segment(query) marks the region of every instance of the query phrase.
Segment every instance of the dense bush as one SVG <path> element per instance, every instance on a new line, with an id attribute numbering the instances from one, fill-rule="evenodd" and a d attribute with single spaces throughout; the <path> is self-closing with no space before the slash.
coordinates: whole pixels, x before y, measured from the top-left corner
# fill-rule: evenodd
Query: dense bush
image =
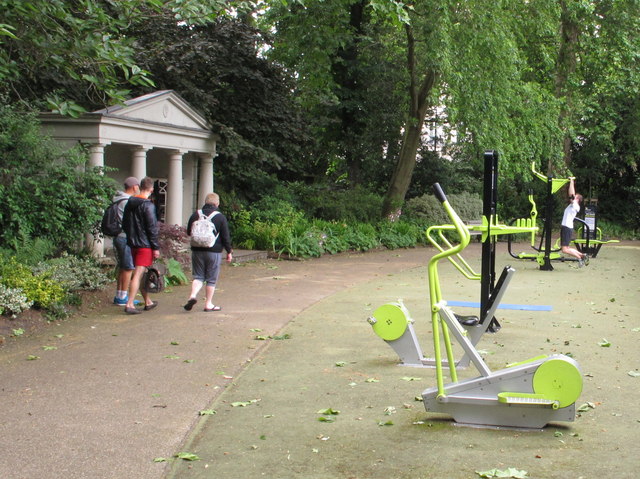
<path id="1" fill-rule="evenodd" d="M 33 304 L 33 301 L 29 301 L 24 293 L 21 289 L 8 287 L 1 283 L 0 284 L 0 315 L 8 315 L 15 316 L 23 311 L 31 308 Z"/>
<path id="2" fill-rule="evenodd" d="M 407 248 L 412 247 L 422 242 L 424 237 L 424 229 L 419 227 L 415 224 L 404 221 L 398 221 L 394 222 L 388 222 L 380 223 L 378 230 L 381 244 L 388 249 Z"/>
<path id="3" fill-rule="evenodd" d="M 24 258 L 27 254 L 22 250 L 18 250 L 17 255 L 11 256 L 5 252 L 0 255 L 0 314 L 15 315 L 32 307 L 43 311 L 50 317 L 59 319 L 68 315 L 67 306 L 80 304 L 79 291 L 96 290 L 105 286 L 110 280 L 95 259 L 89 255 L 76 255 L 64 254 L 57 258 L 44 260 L 36 255 L 37 265 L 32 262 L 23 262 L 18 258 Z"/>
<path id="4" fill-rule="evenodd" d="M 53 280 L 59 283 L 66 291 L 71 292 L 86 290 L 97 290 L 101 288 L 110 281 L 109 277 L 104 273 L 101 267 L 93 257 L 89 256 L 85 256 L 81 257 L 64 253 L 60 257 L 41 262 L 31 270 L 37 276 L 46 274 Z"/>
<path id="5" fill-rule="evenodd" d="M 13 257 L 3 261 L 0 265 L 0 283 L 9 288 L 20 290 L 26 297 L 28 301 L 32 301 L 35 307 L 41 309 L 47 309 L 64 300 L 66 293 L 65 289 L 62 284 L 52 278 L 51 271 L 34 274 L 26 265 L 19 263 Z"/>
<path id="6" fill-rule="evenodd" d="M 358 187 L 351 189 L 332 189 L 325 187 L 309 187 L 296 184 L 293 190 L 297 192 L 298 202 L 307 217 L 321 219 L 329 221 L 344 221 L 370 223 L 379 221 L 383 198 L 382 196 Z"/>
<path id="7" fill-rule="evenodd" d="M 18 250 L 24 242 L 36 237 L 51 240 L 59 252 L 65 250 L 94 228 L 115 189 L 113 180 L 103 175 L 100 169 L 87 167 L 87 153 L 79 148 L 64 152 L 57 143 L 43 136 L 38 122 L 34 114 L 18 111 L 3 102 L 0 97 L 0 201 L 0 247 Z"/>
<path id="8" fill-rule="evenodd" d="M 161 222 L 159 225 L 159 231 L 158 240 L 160 248 L 160 256 L 163 261 L 175 260 L 181 267 L 189 267 L 191 260 L 190 250 L 185 245 L 188 240 L 185 226 L 175 225 L 168 225 Z M 174 271 L 177 265 L 172 265 Z"/>
<path id="9" fill-rule="evenodd" d="M 410 199 L 406 204 L 403 210 L 403 217 L 410 221 L 423 226 L 442 224 L 450 224 L 451 220 L 444 209 L 441 203 L 437 200 L 433 194 L 426 194 L 422 196 Z M 480 220 L 482 217 L 482 209 L 483 203 L 481 198 L 477 195 L 464 192 L 460 194 L 448 194 L 447 198 L 449 202 L 463 221 L 469 221 Z"/>

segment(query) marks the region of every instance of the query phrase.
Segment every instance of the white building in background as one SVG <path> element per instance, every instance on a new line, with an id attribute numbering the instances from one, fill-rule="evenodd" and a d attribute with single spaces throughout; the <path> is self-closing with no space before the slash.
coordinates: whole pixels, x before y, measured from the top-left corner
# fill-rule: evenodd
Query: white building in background
<path id="1" fill-rule="evenodd" d="M 45 132 L 54 139 L 70 146 L 80 143 L 87 145 L 90 152 L 90 164 L 94 166 L 107 167 L 114 170 L 105 172 L 120 185 L 129 175 L 141 179 L 147 175 L 156 181 L 155 190 L 159 220 L 169 224 L 185 225 L 193 210 L 201 205 L 207 193 L 212 192 L 214 187 L 213 159 L 216 155 L 216 137 L 204 117 L 172 90 L 163 90 L 129 100 L 123 104 L 85 114 L 76 119 L 52 113 L 42 113 L 39 117 Z M 102 256 L 104 244 L 94 244 L 94 251 Z"/>

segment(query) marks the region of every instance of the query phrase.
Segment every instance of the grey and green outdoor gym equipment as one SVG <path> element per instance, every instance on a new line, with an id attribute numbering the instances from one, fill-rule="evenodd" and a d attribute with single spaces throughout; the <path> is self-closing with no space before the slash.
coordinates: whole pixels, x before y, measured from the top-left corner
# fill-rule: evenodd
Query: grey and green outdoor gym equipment
<path id="1" fill-rule="evenodd" d="M 536 233 L 531 233 L 531 248 L 535 251 L 514 253 L 512 249 L 513 235 L 508 236 L 508 252 L 514 258 L 524 260 L 532 260 L 537 262 L 542 270 L 553 271 L 552 261 L 577 261 L 576 258 L 564 256 L 560 252 L 559 239 L 552 243 L 552 232 L 555 201 L 553 195 L 569 182 L 569 178 L 557 178 L 550 176 L 546 176 L 536 170 L 535 163 L 531 163 L 531 170 L 534 176 L 544 182 L 546 186 L 546 201 L 545 205 L 542 231 L 539 243 L 536 247 Z M 573 220 L 579 224 L 577 237 L 573 241 L 577 249 L 593 258 L 597 255 L 602 245 L 617 242 L 617 240 L 605 240 L 602 236 L 602 231 L 597 227 L 594 205 L 586 204 L 583 218 L 577 217 Z M 532 193 L 528 194 L 528 199 L 532 206 L 529 218 L 516 220 L 512 223 L 517 225 L 525 222 L 536 225 L 538 214 L 536 203 Z"/>
<path id="2" fill-rule="evenodd" d="M 501 328 L 494 315 L 516 270 L 507 265 L 496 283 L 495 279 L 495 243 L 500 235 L 530 233 L 534 235 L 537 230 L 534 221 L 523 221 L 515 225 L 507 225 L 499 222 L 496 214 L 497 198 L 497 178 L 498 156 L 497 152 L 490 150 L 485 153 L 483 216 L 479 223 L 465 228 L 466 235 L 476 234 L 480 236 L 482 243 L 482 273 L 476 272 L 460 253 L 464 248 L 444 256 L 467 280 L 480 281 L 480 308 L 478 316 L 463 316 L 454 314 L 471 343 L 475 346 L 486 332 L 496 332 Z M 424 356 L 413 325 L 414 321 L 401 301 L 383 305 L 377 309 L 368 320 L 376 334 L 386 342 L 398 355 L 402 365 L 418 367 L 436 367 L 436 359 Z M 431 226 L 426 232 L 427 240 L 441 253 L 454 249 L 447 236 L 457 232 L 456 225 Z M 461 369 L 470 365 L 471 358 L 466 352 L 454 364 Z M 446 361 L 439 364 L 449 367 L 449 363 Z"/>
<path id="3" fill-rule="evenodd" d="M 553 421 L 575 421 L 575 403 L 582 391 L 582 375 L 576 360 L 564 355 L 540 356 L 516 363 L 498 371 L 491 371 L 471 341 L 467 332 L 457 319 L 442 296 L 438 274 L 438 265 L 441 260 L 458 254 L 467 247 L 470 237 L 469 230 L 448 202 L 440 186 L 436 183 L 433 190 L 451 219 L 460 242 L 437 253 L 430 259 L 428 267 L 430 302 L 437 385 L 423 391 L 422 396 L 426 411 L 434 413 L 442 413 L 452 416 L 457 423 L 497 427 L 541 428 Z M 481 375 L 474 378 L 459 380 L 455 365 L 449 368 L 450 383 L 445 383 L 444 368 L 448 365 L 454 365 L 452 335 Z M 442 346 L 443 344 L 447 360 L 443 358 Z"/>

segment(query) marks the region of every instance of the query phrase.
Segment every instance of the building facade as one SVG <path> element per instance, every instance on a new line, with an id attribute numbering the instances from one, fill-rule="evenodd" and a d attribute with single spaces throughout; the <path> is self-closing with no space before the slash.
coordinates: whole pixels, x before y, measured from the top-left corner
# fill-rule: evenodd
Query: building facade
<path id="1" fill-rule="evenodd" d="M 70 146 L 80 143 L 88 146 L 91 166 L 107 167 L 106 175 L 112 177 L 120 186 L 129 175 L 140 179 L 148 175 L 155 180 L 156 203 L 160 220 L 168 224 L 184 225 L 195 208 L 201 205 L 206 194 L 214 190 L 214 171 L 213 164 L 216 153 L 216 137 L 206 119 L 172 90 L 163 90 L 129 100 L 123 104 L 85 114 L 78 118 L 72 118 L 50 113 L 42 113 L 40 117 L 44 131 L 54 139 Z M 104 245 L 96 243 L 94 250 L 100 255 Z"/>

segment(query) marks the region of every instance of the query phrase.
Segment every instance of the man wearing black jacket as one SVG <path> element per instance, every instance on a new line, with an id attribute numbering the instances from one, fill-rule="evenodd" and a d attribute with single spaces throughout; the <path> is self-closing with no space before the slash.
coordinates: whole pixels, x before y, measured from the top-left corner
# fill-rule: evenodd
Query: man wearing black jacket
<path id="1" fill-rule="evenodd" d="M 218 311 L 222 308 L 212 302 L 220 270 L 223 249 L 227 250 L 226 261 L 231 262 L 233 257 L 230 234 L 227 219 L 218 209 L 220 201 L 219 195 L 215 193 L 209 193 L 205 199 L 205 203 L 201 210 L 195 211 L 188 220 L 187 233 L 191 236 L 194 222 L 200 218 L 200 212 L 212 222 L 216 233 L 219 235 L 211 247 L 191 246 L 192 256 L 192 273 L 193 279 L 191 293 L 188 301 L 184 306 L 185 310 L 190 311 L 197 302 L 197 294 L 206 283 L 204 312 L 211 312 Z"/>
<path id="2" fill-rule="evenodd" d="M 148 177 L 144 177 L 140 183 L 140 194 L 130 197 L 123 214 L 123 229 L 127 237 L 127 243 L 131 248 L 135 268 L 130 283 L 127 303 L 123 311 L 128 314 L 138 314 L 143 312 L 135 308 L 134 301 L 139 289 L 144 299 L 144 310 L 148 311 L 156 307 L 158 303 L 151 300 L 147 291 L 141 285 L 142 278 L 147 268 L 160 256 L 158 237 L 158 226 L 155 206 L 148 198 L 153 192 L 154 181 Z"/>

